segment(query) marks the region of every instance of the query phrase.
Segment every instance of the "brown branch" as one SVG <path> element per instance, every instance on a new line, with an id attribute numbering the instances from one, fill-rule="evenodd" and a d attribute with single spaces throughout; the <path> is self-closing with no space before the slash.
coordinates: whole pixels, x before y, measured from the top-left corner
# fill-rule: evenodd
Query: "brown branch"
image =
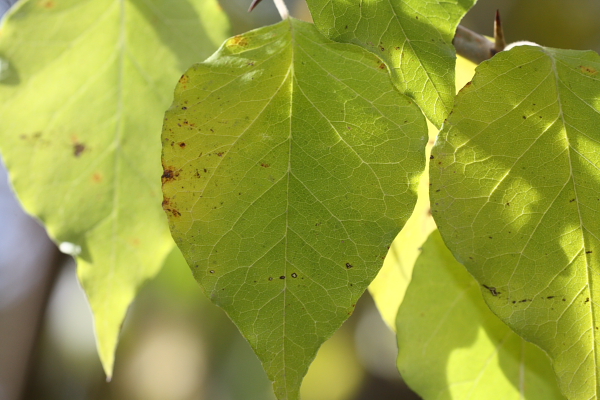
<path id="1" fill-rule="evenodd" d="M 497 53 L 505 49 L 506 46 L 499 11 L 497 11 L 495 21 L 494 32 L 495 42 L 491 41 L 484 36 L 459 25 L 456 32 L 453 42 L 457 52 L 461 56 L 468 59 L 474 63 L 478 64 L 490 58 Z"/>

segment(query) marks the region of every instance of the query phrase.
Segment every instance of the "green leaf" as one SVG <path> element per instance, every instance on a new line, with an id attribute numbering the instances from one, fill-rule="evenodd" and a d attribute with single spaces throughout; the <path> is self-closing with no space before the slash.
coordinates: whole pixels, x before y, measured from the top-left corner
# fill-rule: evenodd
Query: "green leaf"
<path id="1" fill-rule="evenodd" d="M 563 393 L 570 399 L 596 398 L 599 390 L 599 311 L 596 306 L 600 300 L 599 280 L 600 228 L 600 130 L 600 78 L 600 58 L 597 53 L 523 46 L 500 54 L 478 67 L 474 81 L 463 89 L 434 149 L 430 172 L 433 215 L 448 246 L 481 284 L 496 288 L 500 296 L 484 290 L 484 298 L 493 311 L 523 337 L 539 345 L 551 357 Z"/>
<path id="2" fill-rule="evenodd" d="M 444 245 L 439 232 L 435 231 L 424 244 L 422 252 L 415 265 L 413 276 L 398 314 L 397 325 L 399 353 L 398 367 L 403 377 L 413 390 L 425 399 L 500 399 L 504 400 L 515 399 L 539 400 L 562 399 L 549 360 L 545 353 L 536 346 L 523 340 L 491 312 L 483 301 L 479 285 Z M 499 296 L 504 293 L 495 292 Z"/>
<path id="3" fill-rule="evenodd" d="M 189 64 L 204 59 L 224 36 L 228 23 L 214 0 L 182 1 L 34 0 L 20 2 L 5 20 L 0 33 L 0 57 L 7 66 L 0 82 L 0 145 L 16 191 L 25 209 L 43 221 L 53 239 L 59 243 L 62 250 L 77 256 L 79 275 L 94 313 L 100 358 L 107 374 L 111 375 L 119 329 L 128 306 L 140 285 L 155 274 L 173 245 L 160 204 L 160 136 L 161 115 L 171 102 L 173 84 Z"/>
<path id="4" fill-rule="evenodd" d="M 454 96 L 454 78 L 455 52 L 452 43 L 458 23 L 466 13 L 474 4 L 476 0 L 448 0 L 444 1 L 404 0 L 307 0 L 310 9 L 316 25 L 326 36 L 337 41 L 357 44 L 381 57 L 391 69 L 393 83 L 404 93 L 414 99 L 434 125 L 440 127 L 452 108 Z"/>
<path id="5" fill-rule="evenodd" d="M 429 140 L 426 150 L 426 168 L 419 182 L 417 202 L 411 216 L 393 242 L 380 271 L 369 287 L 369 291 L 383 319 L 391 329 L 396 330 L 396 318 L 399 306 L 402 302 L 411 278 L 414 264 L 421 251 L 421 246 L 436 227 L 431 214 L 429 196 L 429 158 L 432 147 L 439 132 L 432 124 L 428 123 Z M 471 79 L 475 71 L 475 64 L 461 57 L 457 57 L 456 72 L 456 87 L 462 87 Z"/>
<path id="6" fill-rule="evenodd" d="M 262 361 L 279 399 L 297 399 L 300 383 L 319 346 L 349 317 L 358 299 L 381 266 L 389 245 L 409 216 L 416 201 L 416 182 L 424 166 L 424 150 L 427 138 L 426 121 L 414 103 L 394 89 L 382 60 L 358 47 L 328 41 L 312 25 L 292 19 L 229 39 L 213 57 L 185 73 L 176 89 L 175 102 L 166 115 L 163 131 L 163 199 L 173 235 L 197 278 L 213 301 L 227 311 Z"/>

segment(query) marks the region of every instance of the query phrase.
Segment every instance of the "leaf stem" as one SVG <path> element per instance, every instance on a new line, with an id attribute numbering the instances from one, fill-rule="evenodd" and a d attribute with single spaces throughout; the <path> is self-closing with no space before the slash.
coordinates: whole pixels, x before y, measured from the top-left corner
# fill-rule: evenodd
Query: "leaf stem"
<path id="1" fill-rule="evenodd" d="M 287 19 L 289 16 L 289 12 L 284 0 L 273 0 L 282 19 L 283 20 Z"/>

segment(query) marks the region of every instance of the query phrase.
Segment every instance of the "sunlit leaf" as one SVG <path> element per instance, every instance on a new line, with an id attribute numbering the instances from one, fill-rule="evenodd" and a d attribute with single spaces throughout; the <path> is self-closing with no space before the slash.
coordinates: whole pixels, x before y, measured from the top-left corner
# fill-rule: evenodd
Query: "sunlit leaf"
<path id="1" fill-rule="evenodd" d="M 173 245 L 160 204 L 160 137 L 161 115 L 171 102 L 173 87 L 181 73 L 191 64 L 202 60 L 214 50 L 225 34 L 227 23 L 215 0 L 178 1 L 32 0 L 20 2 L 7 18 L 0 31 L 0 57 L 5 68 L 0 81 L 0 147 L 18 195 L 26 210 L 41 219 L 60 249 L 77 257 L 79 275 L 94 313 L 100 356 L 107 375 L 111 374 L 119 329 L 128 306 L 142 282 L 155 274 Z"/>
<path id="2" fill-rule="evenodd" d="M 228 312 L 261 359 L 280 399 L 297 399 L 300 383 L 319 347 L 353 311 L 356 302 L 376 274 L 392 240 L 409 217 L 416 200 L 416 181 L 424 166 L 424 150 L 427 139 L 426 122 L 416 105 L 392 86 L 385 64 L 377 57 L 356 46 L 328 41 L 311 25 L 293 19 L 229 39 L 213 57 L 185 73 L 176 89 L 175 102 L 166 115 L 163 133 L 163 203 L 175 239 L 199 281 L 213 301 Z"/>
<path id="3" fill-rule="evenodd" d="M 597 304 L 600 299 L 598 284 L 600 265 L 600 129 L 600 57 L 596 53 L 523 46 L 497 55 L 491 60 L 479 66 L 473 82 L 463 89 L 434 149 L 430 172 L 432 211 L 444 239 L 458 260 L 465 265 L 481 284 L 496 288 L 498 296 L 484 289 L 484 297 L 491 309 L 521 335 L 546 350 L 552 360 L 563 393 L 570 399 L 588 399 L 596 397 L 600 388 L 598 351 L 600 342 Z"/>
<path id="4" fill-rule="evenodd" d="M 397 325 L 399 353 L 398 367 L 404 379 L 424 400 L 463 399 L 541 400 L 562 399 L 548 356 L 536 346 L 523 340 L 490 311 L 483 300 L 479 285 L 461 264 L 457 262 L 444 244 L 439 234 L 436 230 L 423 246 L 422 252 L 416 262 L 412 279 L 398 314 Z M 488 288 L 488 293 L 496 289 Z"/>
<path id="5" fill-rule="evenodd" d="M 430 0 L 307 0 L 317 27 L 327 36 L 334 40 L 357 44 L 382 57 L 390 68 L 394 84 L 404 93 L 415 100 L 427 116 L 439 128 L 453 106 L 455 53 L 452 42 L 458 24 L 464 15 L 474 4 L 476 0 L 448 0 L 444 1 Z"/>
<path id="6" fill-rule="evenodd" d="M 435 228 L 435 224 L 431 215 L 429 197 L 429 171 L 427 166 L 418 185 L 418 199 L 411 216 L 394 241 L 387 255 L 382 268 L 369 287 L 369 291 L 382 317 L 391 329 L 395 330 L 396 325 L 395 321 L 398 309 L 403 299 L 412 275 L 412 270 L 415 262 L 420 253 L 421 247 L 430 234 Z M 476 65 L 461 57 L 457 57 L 456 70 L 456 86 L 462 88 L 473 76 Z M 438 130 L 428 122 L 429 140 L 426 151 L 426 160 L 428 165 L 431 148 L 438 134 Z"/>

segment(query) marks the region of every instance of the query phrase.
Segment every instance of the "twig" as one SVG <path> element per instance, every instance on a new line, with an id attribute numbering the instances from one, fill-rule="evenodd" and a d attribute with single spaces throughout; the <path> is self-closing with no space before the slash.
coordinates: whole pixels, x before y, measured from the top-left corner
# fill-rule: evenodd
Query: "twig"
<path id="1" fill-rule="evenodd" d="M 484 36 L 459 25 L 456 32 L 453 42 L 455 48 L 458 54 L 477 64 L 478 64 L 492 57 L 496 53 L 494 44 Z"/>
<path id="2" fill-rule="evenodd" d="M 286 20 L 289 16 L 289 11 L 286 6 L 284 0 L 273 0 L 278 11 L 282 19 Z M 251 12 L 261 1 L 262 0 L 253 0 L 247 12 Z"/>
<path id="3" fill-rule="evenodd" d="M 503 30 L 501 23 L 499 11 L 497 9 L 496 14 L 494 32 L 495 42 L 492 42 L 484 36 L 459 25 L 457 29 L 453 43 L 458 54 L 477 64 L 478 64 L 490 58 L 497 53 L 505 49 L 506 45 Z"/>

